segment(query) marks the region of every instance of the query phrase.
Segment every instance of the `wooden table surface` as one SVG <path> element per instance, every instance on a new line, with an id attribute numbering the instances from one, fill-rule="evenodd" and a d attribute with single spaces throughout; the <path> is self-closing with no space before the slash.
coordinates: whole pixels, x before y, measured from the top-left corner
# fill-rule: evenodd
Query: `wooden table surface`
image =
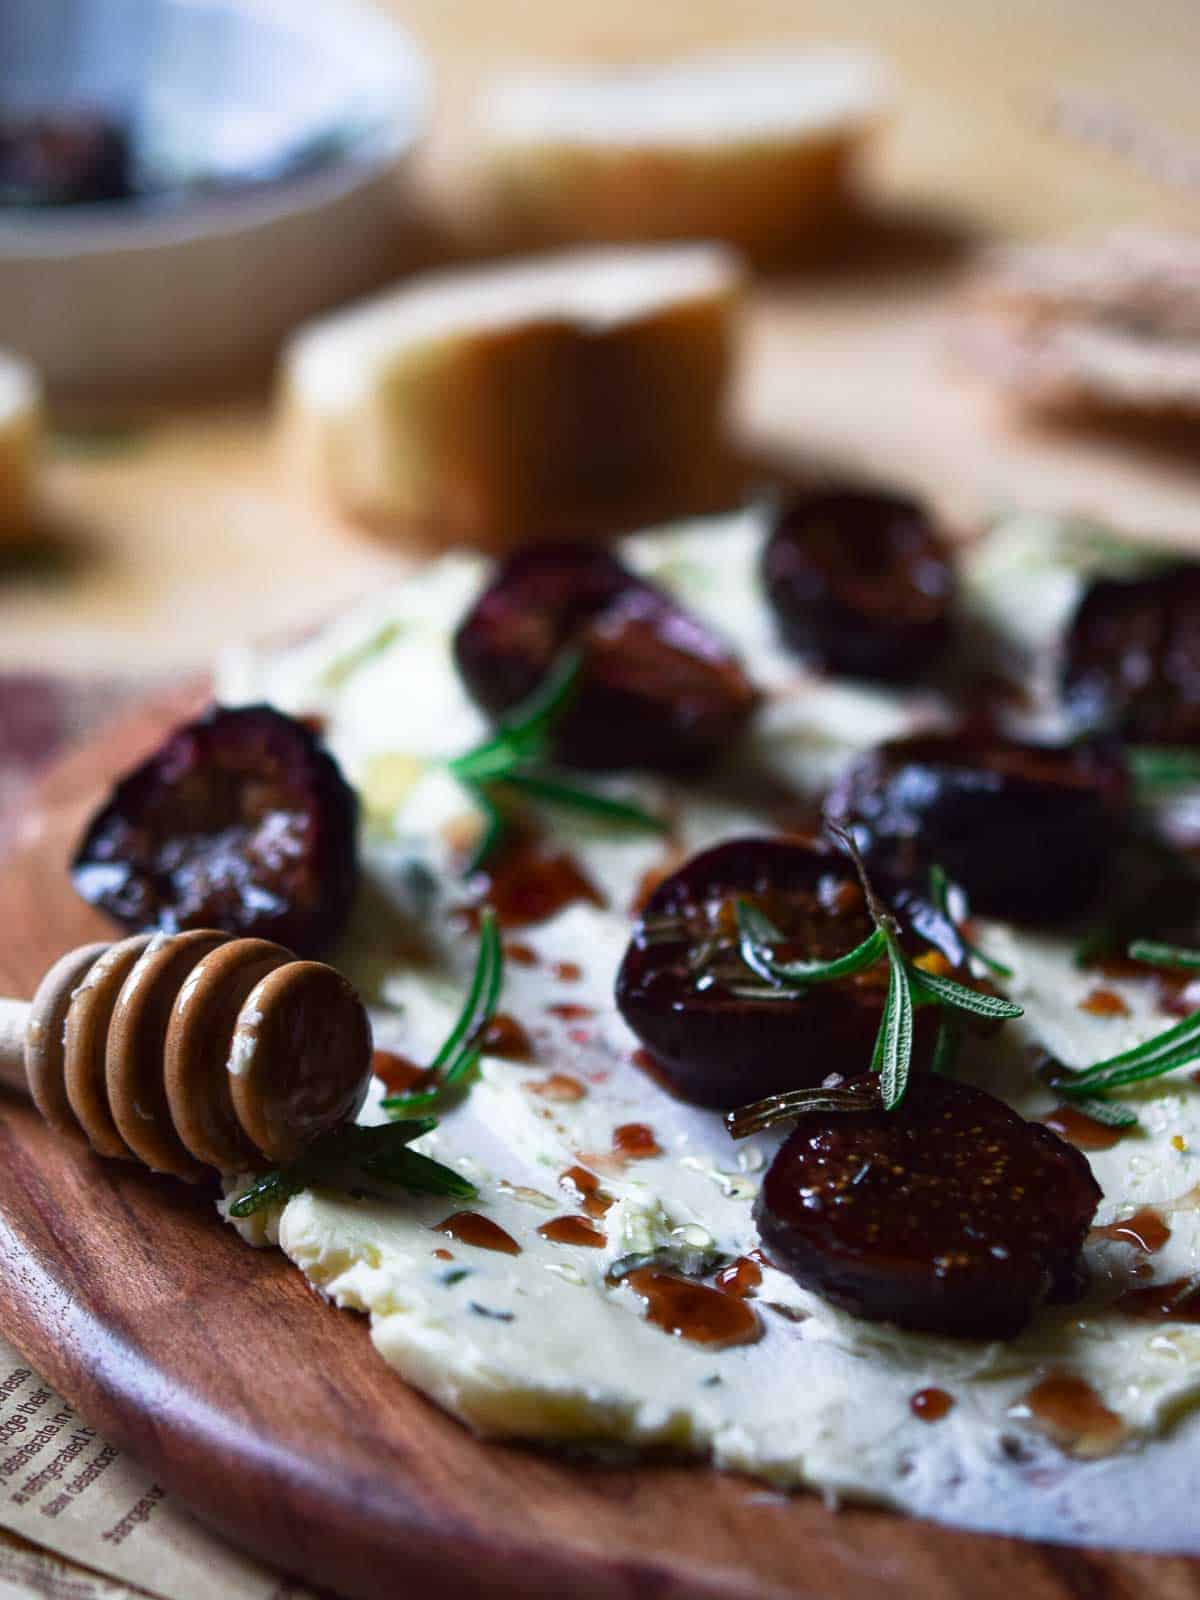
<path id="1" fill-rule="evenodd" d="M 756 294 L 738 413 L 749 430 L 796 450 L 852 462 L 935 494 L 954 515 L 972 521 L 999 504 L 1080 505 L 1183 537 L 1200 528 L 1200 482 L 1185 451 L 1025 430 L 946 363 L 939 312 L 961 260 L 946 237 L 1093 229 L 1134 219 L 1183 224 L 1198 216 L 1198 194 L 1168 187 L 1118 158 L 1046 131 L 1046 108 L 1064 90 L 1102 94 L 1200 150 L 1200 97 L 1194 93 L 1197 0 L 863 0 L 850 10 L 832 0 L 580 0 L 498 5 L 495 0 L 389 0 L 428 45 L 441 81 L 441 112 L 424 162 L 427 187 L 438 203 L 464 216 L 470 96 L 489 69 L 524 58 L 618 57 L 723 43 L 792 38 L 873 43 L 895 66 L 896 112 L 870 178 L 893 223 L 866 259 L 770 281 Z M 45 525 L 35 560 L 12 556 L 0 570 L 0 666 L 34 665 L 84 672 L 162 674 L 204 663 L 226 640 L 307 620 L 396 569 L 397 554 L 356 536 L 290 485 L 272 434 L 267 389 L 152 411 L 107 437 L 93 431 L 56 440 L 46 469 Z M 949 229 L 925 226 L 936 213 Z"/>

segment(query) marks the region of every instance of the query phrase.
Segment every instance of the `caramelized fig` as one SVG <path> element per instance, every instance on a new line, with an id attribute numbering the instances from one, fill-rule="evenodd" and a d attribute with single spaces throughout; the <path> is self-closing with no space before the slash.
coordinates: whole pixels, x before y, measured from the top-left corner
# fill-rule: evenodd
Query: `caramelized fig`
<path id="1" fill-rule="evenodd" d="M 0 114 L 0 206 L 42 207 L 120 200 L 131 195 L 132 160 L 128 131 L 119 119 L 88 108 L 14 112 Z"/>
<path id="2" fill-rule="evenodd" d="M 157 927 L 169 931 L 200 927 L 271 940 L 307 956 L 326 948 L 343 931 L 357 884 L 357 801 L 336 764 L 306 725 L 265 705 L 229 709 L 216 706 L 198 720 L 175 730 L 148 760 L 117 784 L 109 800 L 92 818 L 74 860 L 71 873 L 79 894 L 130 929 Z"/>
<path id="3" fill-rule="evenodd" d="M 846 978 L 812 985 L 802 997 L 774 992 L 745 965 L 739 953 L 735 903 L 742 898 L 764 913 L 788 940 L 777 952 L 781 960 L 829 960 L 848 953 L 870 935 L 874 926 L 853 867 L 839 854 L 783 838 L 741 838 L 700 853 L 660 884 L 649 899 L 617 975 L 616 998 L 621 1015 L 651 1055 L 656 1075 L 678 1096 L 696 1104 L 728 1110 L 788 1088 L 818 1085 L 832 1072 L 854 1074 L 870 1061 L 887 991 L 886 961 Z M 965 953 L 955 928 L 933 906 L 882 878 L 874 886 L 901 921 L 903 942 L 912 955 L 934 951 L 942 972 L 961 967 Z M 917 1012 L 914 1061 L 928 1061 L 937 1029 L 937 1007 Z"/>
<path id="4" fill-rule="evenodd" d="M 935 863 L 967 891 L 973 910 L 1036 924 L 1067 920 L 1085 911 L 1101 892 L 1115 853 L 1127 836 L 1128 774 L 1116 751 L 1095 743 L 1059 748 L 1016 743 L 988 733 L 922 735 L 881 745 L 857 759 L 827 797 L 826 816 L 853 830 L 870 868 L 923 882 Z"/>
<path id="5" fill-rule="evenodd" d="M 757 705 L 758 695 L 735 656 L 707 626 L 654 585 L 633 574 L 608 551 L 582 544 L 560 543 L 519 552 L 504 563 L 457 630 L 454 644 L 456 664 L 471 696 L 490 714 L 497 717 L 526 699 L 540 686 L 567 647 L 581 649 L 584 663 L 577 695 L 557 728 L 554 754 L 564 764 L 595 769 L 696 770 L 712 764 L 740 734 Z"/>
<path id="6" fill-rule="evenodd" d="M 1072 722 L 1081 730 L 1112 733 L 1136 742 L 1184 745 L 1200 744 L 1200 564 L 1190 564 L 1135 579 L 1108 578 L 1091 583 L 1079 604 L 1064 640 L 1061 674 L 1062 699 Z"/>
<path id="7" fill-rule="evenodd" d="M 756 1201 L 755 1216 L 768 1258 L 807 1288 L 854 1315 L 944 1336 L 996 1339 L 1016 1336 L 1042 1303 L 1077 1299 L 1086 1282 L 1080 1253 L 1102 1193 L 1085 1158 L 1044 1126 L 1026 1121 L 985 1090 L 927 1073 L 913 1078 L 901 1107 L 889 1113 L 879 1107 L 877 1077 L 861 1076 L 842 1088 L 863 1100 L 863 1112 L 805 1113 L 775 1156 Z"/>
<path id="8" fill-rule="evenodd" d="M 945 650 L 951 638 L 951 608 L 955 592 L 954 568 L 948 550 L 924 508 L 915 501 L 894 495 L 863 490 L 827 490 L 792 500 L 781 512 L 763 553 L 762 579 L 782 636 L 792 650 L 833 673 L 907 682 L 929 668 Z"/>

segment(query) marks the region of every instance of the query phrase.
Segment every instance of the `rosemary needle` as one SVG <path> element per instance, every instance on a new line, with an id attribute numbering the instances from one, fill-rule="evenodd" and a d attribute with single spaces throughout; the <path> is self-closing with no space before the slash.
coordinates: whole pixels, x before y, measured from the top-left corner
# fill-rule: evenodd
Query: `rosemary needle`
<path id="1" fill-rule="evenodd" d="M 397 1191 L 437 1194 L 470 1200 L 475 1194 L 474 1186 L 456 1171 L 406 1148 L 412 1141 L 436 1127 L 434 1119 L 426 1118 L 369 1127 L 347 1124 L 324 1133 L 291 1165 L 264 1174 L 227 1207 L 230 1217 L 245 1218 L 273 1204 L 280 1204 L 305 1189 L 316 1187 L 389 1197 Z"/>
<path id="2" fill-rule="evenodd" d="M 612 797 L 579 783 L 574 776 L 545 765 L 553 733 L 578 695 L 584 659 L 578 651 L 568 651 L 561 657 L 539 689 L 516 708 L 487 740 L 449 762 L 449 769 L 467 791 L 486 821 L 483 834 L 465 869 L 468 876 L 481 869 L 502 846 L 509 832 L 509 820 L 502 800 L 516 798 L 593 815 L 606 822 L 662 833 L 667 823 L 635 803 Z"/>
<path id="3" fill-rule="evenodd" d="M 411 1116 L 437 1106 L 451 1091 L 464 1087 L 475 1073 L 482 1054 L 482 1036 L 494 1016 L 503 982 L 504 962 L 498 922 L 491 908 L 485 908 L 481 917 L 479 946 L 471 984 L 459 1015 L 429 1068 L 430 1088 L 384 1098 L 382 1105 L 391 1116 Z"/>
<path id="4" fill-rule="evenodd" d="M 980 991 L 920 967 L 906 958 L 900 944 L 898 924 L 873 891 L 855 840 L 845 829 L 830 829 L 850 855 L 860 879 L 875 929 L 847 954 L 825 961 L 782 961 L 774 953 L 786 938 L 756 906 L 743 898 L 735 902 L 739 956 L 765 987 L 736 989 L 748 999 L 776 1000 L 790 996 L 801 1002 L 810 986 L 848 978 L 888 959 L 888 984 L 870 1066 L 880 1079 L 880 1103 L 885 1110 L 895 1110 L 904 1100 L 911 1070 L 915 1008 L 932 1002 L 944 1010 L 931 1067 L 940 1073 L 950 1070 L 957 1052 L 960 1030 L 956 1017 L 962 1011 L 997 1023 L 1023 1015 L 1022 1007 L 1005 998 Z M 764 1126 L 805 1109 L 863 1109 L 863 1100 L 850 1097 L 845 1105 L 829 1093 L 804 1090 L 778 1095 L 734 1115 L 729 1124 Z M 949 882 L 939 868 L 930 886 L 943 903 Z M 998 963 L 987 963 L 995 969 L 1007 973 Z"/>

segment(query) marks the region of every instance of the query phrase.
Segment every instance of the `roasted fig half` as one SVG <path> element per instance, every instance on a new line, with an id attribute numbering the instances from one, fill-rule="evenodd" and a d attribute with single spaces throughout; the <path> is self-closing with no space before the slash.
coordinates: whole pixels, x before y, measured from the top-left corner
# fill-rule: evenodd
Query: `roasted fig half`
<path id="1" fill-rule="evenodd" d="M 174 730 L 152 756 L 120 782 L 88 826 L 71 867 L 75 887 L 84 898 L 130 929 L 157 927 L 170 931 L 201 927 L 273 940 L 304 956 L 323 950 L 341 934 L 349 915 L 357 883 L 357 801 L 336 764 L 306 725 L 263 704 L 233 709 L 216 706 L 198 720 Z"/>
<path id="2" fill-rule="evenodd" d="M 822 491 L 790 500 L 778 516 L 762 557 L 762 580 L 783 639 L 792 650 L 829 672 L 901 682 L 918 677 L 935 663 L 950 642 L 955 576 L 949 551 L 924 508 L 915 500 L 879 492 L 843 489 Z"/>
<path id="3" fill-rule="evenodd" d="M 657 587 L 632 573 L 610 552 L 583 544 L 559 543 L 526 550 L 506 560 L 455 633 L 454 649 L 457 667 L 470 694 L 487 713 L 497 717 L 524 701 L 541 685 L 565 649 L 577 647 L 584 657 L 579 690 L 557 729 L 555 757 L 565 764 L 582 768 L 692 771 L 711 765 L 741 733 L 755 709 L 759 696 L 735 656 L 713 631 Z"/>
<path id="4" fill-rule="evenodd" d="M 1186 564 L 1152 576 L 1130 579 L 1102 579 L 1091 584 L 1080 601 L 1064 640 L 1061 669 L 1061 694 L 1068 715 L 1079 730 L 1112 733 L 1132 741 L 1154 744 L 1200 744 L 1200 564 Z"/>
<path id="5" fill-rule="evenodd" d="M 1016 743 L 986 732 L 926 735 L 880 745 L 857 760 L 827 796 L 826 817 L 852 830 L 871 869 L 922 882 L 935 862 L 966 890 L 975 911 L 1035 924 L 1069 920 L 1086 911 L 1102 890 L 1116 853 L 1127 837 L 1129 777 L 1117 751 L 1098 743 L 1059 748 Z"/>
<path id="6" fill-rule="evenodd" d="M 623 1017 L 653 1058 L 656 1076 L 680 1099 L 727 1110 L 790 1088 L 818 1085 L 831 1073 L 854 1074 L 869 1064 L 886 997 L 886 961 L 848 977 L 810 987 L 801 997 L 774 992 L 746 966 L 739 952 L 735 902 L 742 898 L 765 914 L 788 940 L 777 952 L 781 959 L 823 961 L 847 954 L 871 934 L 874 925 L 852 865 L 838 853 L 783 838 L 742 838 L 700 853 L 658 886 L 647 903 L 616 978 L 616 1002 Z M 900 920 L 904 944 L 913 957 L 934 952 L 941 971 L 959 970 L 965 955 L 956 929 L 933 906 L 882 878 L 874 886 Z M 917 1012 L 914 1061 L 928 1061 L 937 1029 L 936 1007 Z"/>
<path id="7" fill-rule="evenodd" d="M 806 1112 L 773 1159 L 756 1201 L 755 1216 L 767 1257 L 800 1284 L 856 1316 L 942 1336 L 999 1339 L 1019 1334 L 1041 1303 L 1073 1301 L 1086 1285 L 1080 1253 L 1102 1193 L 1085 1158 L 1044 1126 L 1026 1121 L 986 1091 L 939 1075 L 914 1076 L 901 1107 L 888 1113 L 880 1109 L 876 1076 L 857 1077 L 840 1090 L 862 1099 L 863 1111 Z"/>

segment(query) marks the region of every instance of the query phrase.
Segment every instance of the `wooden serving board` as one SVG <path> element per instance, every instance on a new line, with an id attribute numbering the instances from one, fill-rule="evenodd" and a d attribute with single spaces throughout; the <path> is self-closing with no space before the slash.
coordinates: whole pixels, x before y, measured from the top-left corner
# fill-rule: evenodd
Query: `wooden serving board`
<path id="1" fill-rule="evenodd" d="M 732 1476 L 676 1464 L 606 1467 L 479 1441 L 400 1382 L 371 1349 L 364 1320 L 325 1305 L 278 1252 L 249 1250 L 215 1215 L 209 1196 L 115 1163 L 104 1164 L 56 1138 L 23 1103 L 0 1101 L 0 1329 L 94 1426 L 139 1457 L 167 1489 L 235 1543 L 288 1572 L 360 1600 L 414 1596 L 563 1597 L 579 1600 L 681 1600 L 694 1597 L 947 1600 L 1200 1598 L 1200 1561 L 1084 1551 L 962 1534 L 859 1507 L 834 1514 L 813 1496 L 783 1497 Z M 0 869 L 0 993 L 26 996 L 59 951 L 110 931 L 74 895 L 64 869 L 82 818 L 115 773 L 141 757 L 188 707 L 187 695 L 150 704 L 54 770 L 25 810 L 16 852 Z"/>

